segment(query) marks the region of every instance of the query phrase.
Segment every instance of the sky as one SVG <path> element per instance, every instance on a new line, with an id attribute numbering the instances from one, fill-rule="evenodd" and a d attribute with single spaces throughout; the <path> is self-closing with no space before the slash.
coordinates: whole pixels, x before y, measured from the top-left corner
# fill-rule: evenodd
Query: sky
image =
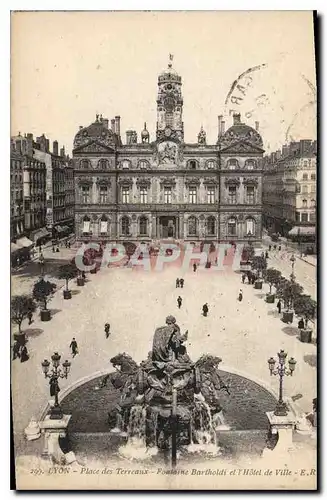
<path id="1" fill-rule="evenodd" d="M 139 137 L 145 121 L 150 134 L 151 140 L 155 140 L 157 82 L 158 74 L 168 66 L 169 54 L 174 54 L 173 67 L 182 76 L 184 102 L 183 117 L 186 142 L 196 142 L 201 125 L 207 130 L 207 143 L 215 143 L 218 137 L 217 115 L 225 115 L 226 128 L 232 124 L 232 112 L 240 112 L 242 121 L 252 126 L 258 121 L 266 152 L 274 151 L 289 140 L 316 139 L 315 78 L 314 40 L 312 15 L 310 11 L 158 12 L 71 12 L 17 12 L 12 14 L 11 37 L 11 135 L 33 133 L 35 137 L 44 133 L 52 141 L 56 140 L 71 154 L 74 136 L 80 126 L 87 126 L 94 121 L 97 112 L 110 119 L 120 114 L 122 139 L 125 143 L 125 131 L 131 128 L 137 130 Z M 239 79 L 238 85 L 228 98 L 233 82 L 248 70 L 255 67 L 259 67 Z"/>

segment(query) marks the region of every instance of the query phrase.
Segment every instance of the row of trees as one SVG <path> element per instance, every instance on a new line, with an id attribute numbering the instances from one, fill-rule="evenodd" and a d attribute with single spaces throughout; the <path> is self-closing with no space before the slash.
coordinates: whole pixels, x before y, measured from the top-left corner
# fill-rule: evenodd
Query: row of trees
<path id="1" fill-rule="evenodd" d="M 11 300 L 11 319 L 13 323 L 18 325 L 19 335 L 22 334 L 21 328 L 22 322 L 35 312 L 38 304 L 41 309 L 41 313 L 45 311 L 49 312 L 47 308 L 48 304 L 54 295 L 57 288 L 56 284 L 42 278 L 34 284 L 32 296 L 26 295 L 13 296 Z M 58 277 L 66 281 L 66 287 L 64 293 L 70 293 L 68 286 L 71 280 L 77 277 L 81 280 L 81 273 L 73 261 L 60 267 Z"/>
<path id="2" fill-rule="evenodd" d="M 267 296 L 267 301 L 272 302 L 275 300 L 269 300 L 269 297 L 275 298 L 275 296 L 283 301 L 284 307 L 287 311 L 294 311 L 296 315 L 304 319 L 306 329 L 307 329 L 309 320 L 313 321 L 316 317 L 317 304 L 309 295 L 303 294 L 303 288 L 299 284 L 292 280 L 288 280 L 282 276 L 281 272 L 273 268 L 270 268 L 265 271 L 263 276 L 265 281 L 270 287 L 269 293 Z M 275 289 L 275 294 L 272 293 L 272 289 L 273 285 Z"/>

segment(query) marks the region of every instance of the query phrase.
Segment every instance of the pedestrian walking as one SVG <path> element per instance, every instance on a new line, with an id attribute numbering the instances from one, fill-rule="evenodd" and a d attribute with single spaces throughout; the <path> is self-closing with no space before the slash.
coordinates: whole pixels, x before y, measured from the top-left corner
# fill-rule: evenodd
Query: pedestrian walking
<path id="1" fill-rule="evenodd" d="M 70 344 L 71 351 L 73 358 L 78 354 L 78 346 L 75 338 L 73 338 Z"/>
<path id="2" fill-rule="evenodd" d="M 32 322 L 33 315 L 32 311 L 29 311 L 27 317 L 29 321 L 29 323 L 27 324 L 31 325 L 33 321 Z"/>
<path id="3" fill-rule="evenodd" d="M 14 360 L 18 357 L 19 359 L 20 355 L 20 345 L 17 340 L 16 342 L 15 340 L 13 347 L 13 360 Z"/>
<path id="4" fill-rule="evenodd" d="M 279 301 L 277 303 L 277 308 L 279 315 L 281 312 L 282 304 L 280 298 Z"/>
<path id="5" fill-rule="evenodd" d="M 252 279 L 252 285 L 255 284 L 256 278 L 256 276 L 253 272 Z"/>
<path id="6" fill-rule="evenodd" d="M 176 287 L 177 289 L 180 285 L 180 281 L 178 277 L 176 280 Z"/>
<path id="7" fill-rule="evenodd" d="M 243 285 L 245 282 L 245 278 L 246 276 L 244 272 L 242 275 L 242 281 Z"/>
<path id="8" fill-rule="evenodd" d="M 20 351 L 20 358 L 21 362 L 24 362 L 28 360 L 29 358 L 28 352 L 26 346 L 25 344 L 24 347 L 23 345 Z"/>
<path id="9" fill-rule="evenodd" d="M 56 250 L 57 253 L 60 252 L 58 244 Z"/>
<path id="10" fill-rule="evenodd" d="M 265 258 L 268 259 L 269 257 L 268 251 L 266 251 L 265 254 Z"/>
<path id="11" fill-rule="evenodd" d="M 86 275 L 84 271 L 82 271 L 82 277 L 85 281 L 86 278 Z"/>
<path id="12" fill-rule="evenodd" d="M 205 316 L 206 318 L 209 310 L 208 305 L 209 304 L 205 303 L 202 308 L 204 318 Z"/>
<path id="13" fill-rule="evenodd" d="M 279 245 L 278 250 L 281 251 L 281 247 L 282 249 L 281 245 Z"/>
<path id="14" fill-rule="evenodd" d="M 106 339 L 108 339 L 110 334 L 110 324 L 108 323 L 106 323 L 104 328 Z"/>
<path id="15" fill-rule="evenodd" d="M 179 295 L 177 299 L 178 307 L 180 310 L 182 303 L 182 299 Z"/>
<path id="16" fill-rule="evenodd" d="M 55 253 L 55 247 L 56 246 L 52 245 L 52 252 Z"/>
<path id="17" fill-rule="evenodd" d="M 238 299 L 240 303 L 243 299 L 243 293 L 242 289 L 240 289 Z"/>
<path id="18" fill-rule="evenodd" d="M 270 244 L 269 247 L 269 251 L 271 251 L 272 246 Z"/>
<path id="19" fill-rule="evenodd" d="M 277 249 L 277 245 L 275 243 L 274 248 L 275 251 Z"/>
<path id="20" fill-rule="evenodd" d="M 193 270 L 195 273 L 197 269 L 197 265 L 195 262 L 193 265 Z"/>
<path id="21" fill-rule="evenodd" d="M 180 287 L 183 288 L 184 284 L 184 280 L 182 277 L 179 281 L 180 283 Z"/>

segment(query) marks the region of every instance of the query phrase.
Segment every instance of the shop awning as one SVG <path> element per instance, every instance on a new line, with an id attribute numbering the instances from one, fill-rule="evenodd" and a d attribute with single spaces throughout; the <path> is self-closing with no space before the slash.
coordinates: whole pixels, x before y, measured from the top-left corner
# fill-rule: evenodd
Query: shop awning
<path id="1" fill-rule="evenodd" d="M 20 247 L 16 244 L 12 242 L 11 243 L 11 254 L 12 254 L 22 249 L 20 248 L 22 247 Z"/>
<path id="2" fill-rule="evenodd" d="M 50 235 L 49 231 L 45 228 L 42 228 L 34 234 L 34 241 L 36 241 L 42 238 L 46 237 Z"/>
<path id="3" fill-rule="evenodd" d="M 16 244 L 21 248 L 29 248 L 33 246 L 34 244 L 33 242 L 26 237 L 23 237 L 18 240 L 17 240 Z"/>
<path id="4" fill-rule="evenodd" d="M 294 226 L 288 234 L 290 236 L 304 235 L 305 236 L 310 235 L 314 235 L 316 231 L 316 230 L 315 226 Z"/>

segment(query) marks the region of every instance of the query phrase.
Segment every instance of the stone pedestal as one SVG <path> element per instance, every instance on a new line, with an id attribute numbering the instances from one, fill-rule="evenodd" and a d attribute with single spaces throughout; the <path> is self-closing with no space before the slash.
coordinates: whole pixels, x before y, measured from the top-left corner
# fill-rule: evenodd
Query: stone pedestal
<path id="1" fill-rule="evenodd" d="M 44 436 L 44 449 L 42 453 L 42 457 L 44 458 L 53 460 L 55 463 L 64 464 L 66 463 L 65 455 L 61 449 L 59 445 L 59 438 L 65 438 L 67 434 L 67 429 L 71 416 L 72 415 L 64 415 L 62 419 L 58 420 L 50 419 L 50 415 L 47 415 L 45 419 L 39 423 L 40 428 L 41 432 Z"/>
<path id="2" fill-rule="evenodd" d="M 280 454 L 287 453 L 293 448 L 293 430 L 295 427 L 295 417 L 292 412 L 289 413 L 285 416 L 277 416 L 272 412 L 266 412 L 269 421 L 271 433 L 274 434 L 278 434 L 278 441 L 273 451 L 275 454 L 282 453 Z"/>

